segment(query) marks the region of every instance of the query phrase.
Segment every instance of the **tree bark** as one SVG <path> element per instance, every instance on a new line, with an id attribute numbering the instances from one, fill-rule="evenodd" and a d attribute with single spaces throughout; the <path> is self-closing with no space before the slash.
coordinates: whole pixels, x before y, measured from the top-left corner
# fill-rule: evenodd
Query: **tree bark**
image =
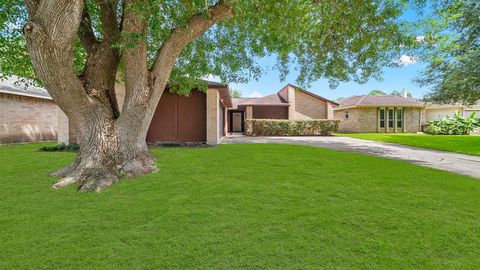
<path id="1" fill-rule="evenodd" d="M 149 153 L 146 143 L 147 132 L 156 107 L 165 88 L 176 59 L 185 46 L 217 22 L 231 16 L 231 8 L 221 1 L 209 10 L 210 15 L 207 19 L 201 15 L 194 15 L 186 26 L 176 28 L 158 51 L 156 61 L 150 70 L 147 65 L 147 46 L 145 38 L 140 38 L 134 46 L 126 48 L 123 54 L 125 66 L 125 83 L 126 93 L 122 113 L 118 111 L 115 95 L 115 78 L 120 59 L 120 52 L 112 46 L 121 36 L 121 30 L 130 33 L 145 34 L 148 27 L 148 16 L 139 16 L 134 12 L 128 12 L 128 8 L 124 9 L 122 19 L 118 20 L 114 2 L 98 1 L 104 35 L 102 41 L 96 38 L 82 0 L 44 0 L 26 0 L 29 17 L 29 21 L 24 28 L 27 45 L 35 71 L 52 97 L 76 128 L 80 151 L 75 161 L 70 165 L 50 175 L 63 177 L 52 185 L 57 188 L 76 183 L 79 191 L 100 191 L 123 178 L 132 178 L 156 171 L 155 158 Z M 87 61 L 82 74 L 77 75 L 74 68 L 73 57 L 74 44 L 78 36 L 87 53 Z M 126 0 L 124 6 L 134 4 L 145 0 Z"/>

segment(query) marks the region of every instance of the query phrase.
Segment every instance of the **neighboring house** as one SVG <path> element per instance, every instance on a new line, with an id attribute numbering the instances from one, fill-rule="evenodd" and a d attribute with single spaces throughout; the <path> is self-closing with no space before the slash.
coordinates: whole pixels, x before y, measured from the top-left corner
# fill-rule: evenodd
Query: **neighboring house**
<path id="1" fill-rule="evenodd" d="M 162 95 L 151 122 L 146 139 L 148 144 L 173 143 L 197 143 L 218 144 L 226 134 L 227 130 L 226 116 L 227 110 L 232 104 L 227 85 L 214 82 L 207 81 L 208 88 L 205 92 L 196 90 L 192 90 L 190 94 L 186 96 L 170 93 L 167 88 Z M 59 142 L 67 144 L 76 142 L 74 128 L 69 122 L 66 116 L 62 113 L 59 117 Z M 125 93 L 124 85 L 118 84 L 116 87 L 117 100 L 121 111 Z"/>
<path id="2" fill-rule="evenodd" d="M 461 114 L 462 116 L 467 117 L 471 115 L 474 111 L 479 118 L 480 116 L 480 102 L 472 106 L 466 106 L 458 103 L 456 104 L 427 104 L 425 110 L 425 117 L 426 122 L 440 120 L 444 116 L 452 116 L 457 112 Z"/>
<path id="3" fill-rule="evenodd" d="M 21 78 L 14 76 L 8 78 L 0 81 L 0 144 L 13 143 L 53 140 L 57 139 L 57 131 L 58 127 L 57 116 L 59 109 L 45 89 L 36 87 L 27 86 L 20 82 Z"/>
<path id="4" fill-rule="evenodd" d="M 333 108 L 339 104 L 329 100 L 294 85 L 288 84 L 275 94 L 259 98 L 232 98 L 232 107 L 228 109 L 228 132 L 244 132 L 244 119 L 287 119 L 296 120 L 319 119 L 333 119 Z"/>
<path id="5" fill-rule="evenodd" d="M 339 127 L 339 132 L 420 132 L 425 118 L 424 103 L 412 98 L 397 96 L 373 96 L 365 95 L 363 96 L 354 96 L 340 100 L 338 106 L 334 108 L 334 119 L 340 120 Z"/>

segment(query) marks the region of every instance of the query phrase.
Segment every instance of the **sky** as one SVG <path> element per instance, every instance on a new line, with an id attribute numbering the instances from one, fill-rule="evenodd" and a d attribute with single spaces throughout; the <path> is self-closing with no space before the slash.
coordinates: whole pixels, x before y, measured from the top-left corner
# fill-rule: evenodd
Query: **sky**
<path id="1" fill-rule="evenodd" d="M 419 61 L 404 54 L 400 59 L 392 59 L 392 61 L 398 61 L 402 63 L 402 66 L 394 68 L 384 68 L 382 81 L 378 81 L 372 78 L 366 84 L 360 84 L 352 82 L 341 83 L 334 90 L 329 87 L 328 80 L 324 79 L 311 83 L 311 86 L 307 90 L 328 99 L 334 100 L 338 98 L 343 98 L 355 95 L 361 95 L 366 94 L 374 89 L 378 89 L 388 93 L 394 90 L 400 90 L 404 89 L 411 93 L 414 98 L 421 98 L 430 91 L 428 87 L 420 87 L 413 82 L 419 72 L 425 68 L 426 64 Z M 295 71 L 295 66 L 292 66 L 289 74 L 284 81 L 280 80 L 279 72 L 271 68 L 276 64 L 275 56 L 258 59 L 258 63 L 263 67 L 265 74 L 257 81 L 253 80 L 245 84 L 229 84 L 230 88 L 240 90 L 243 97 L 259 97 L 269 95 L 275 93 L 288 83 L 296 85 L 296 79 L 298 75 Z M 409 8 L 400 19 L 408 21 L 415 21 L 418 17 L 416 12 Z"/>
<path id="2" fill-rule="evenodd" d="M 366 84 L 360 84 L 353 82 L 341 83 L 333 90 L 329 86 L 328 80 L 324 79 L 314 82 L 311 85 L 307 90 L 328 99 L 334 100 L 340 97 L 347 97 L 355 95 L 361 95 L 366 94 L 374 89 L 379 89 L 385 92 L 389 93 L 394 90 L 401 90 L 405 88 L 414 98 L 421 98 L 430 90 L 427 88 L 421 88 L 412 81 L 425 66 L 425 63 L 406 60 L 403 66 L 395 68 L 384 68 L 384 72 L 382 81 L 378 81 L 372 78 Z M 275 57 L 258 59 L 260 65 L 266 70 L 265 74 L 257 81 L 253 80 L 245 84 L 229 84 L 230 88 L 240 90 L 243 97 L 257 97 L 269 95 L 275 93 L 288 83 L 296 84 L 295 81 L 298 74 L 294 72 L 293 66 L 285 81 L 280 80 L 279 72 L 271 68 L 275 63 Z"/>

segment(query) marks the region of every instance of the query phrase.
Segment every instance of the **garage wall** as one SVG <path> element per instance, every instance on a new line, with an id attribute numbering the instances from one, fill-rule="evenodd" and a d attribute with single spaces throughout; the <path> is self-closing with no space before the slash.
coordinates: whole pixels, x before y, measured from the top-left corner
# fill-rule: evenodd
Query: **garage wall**
<path id="1" fill-rule="evenodd" d="M 53 140 L 57 139 L 58 122 L 57 115 L 59 109 L 57 105 L 51 100 L 0 93 L 0 144 Z"/>
<path id="2" fill-rule="evenodd" d="M 206 97 L 205 93 L 195 90 L 192 91 L 189 96 L 183 96 L 171 93 L 165 90 L 157 107 L 152 120 L 147 136 L 147 143 L 154 144 L 164 142 L 202 142 L 206 141 Z"/>
<path id="3" fill-rule="evenodd" d="M 426 122 L 439 120 L 444 116 L 452 116 L 458 111 L 462 113 L 463 112 L 463 108 L 459 107 L 454 107 L 440 108 L 430 107 L 425 110 L 425 120 Z"/>

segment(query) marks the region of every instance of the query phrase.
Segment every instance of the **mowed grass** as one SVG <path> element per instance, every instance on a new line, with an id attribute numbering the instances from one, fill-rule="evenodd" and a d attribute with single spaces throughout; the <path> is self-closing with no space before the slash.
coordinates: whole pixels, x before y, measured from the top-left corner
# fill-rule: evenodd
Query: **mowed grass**
<path id="1" fill-rule="evenodd" d="M 480 155 L 480 135 L 437 135 L 398 133 L 393 134 L 391 133 L 346 133 L 344 134 L 336 134 L 340 136 L 346 136 L 361 139 L 400 144 L 410 146 L 440 150 L 473 155 Z"/>
<path id="2" fill-rule="evenodd" d="M 41 145 L 0 146 L 0 269 L 320 269 L 476 269 L 480 263 L 480 180 L 387 159 L 304 146 L 278 145 L 223 145 L 213 148 L 153 148 L 152 152 L 157 156 L 160 172 L 130 181 L 124 181 L 100 193 L 76 193 L 74 187 L 54 191 L 49 187 L 54 179 L 47 177 L 48 172 L 68 164 L 75 158 L 73 153 L 49 153 L 36 151 Z"/>

